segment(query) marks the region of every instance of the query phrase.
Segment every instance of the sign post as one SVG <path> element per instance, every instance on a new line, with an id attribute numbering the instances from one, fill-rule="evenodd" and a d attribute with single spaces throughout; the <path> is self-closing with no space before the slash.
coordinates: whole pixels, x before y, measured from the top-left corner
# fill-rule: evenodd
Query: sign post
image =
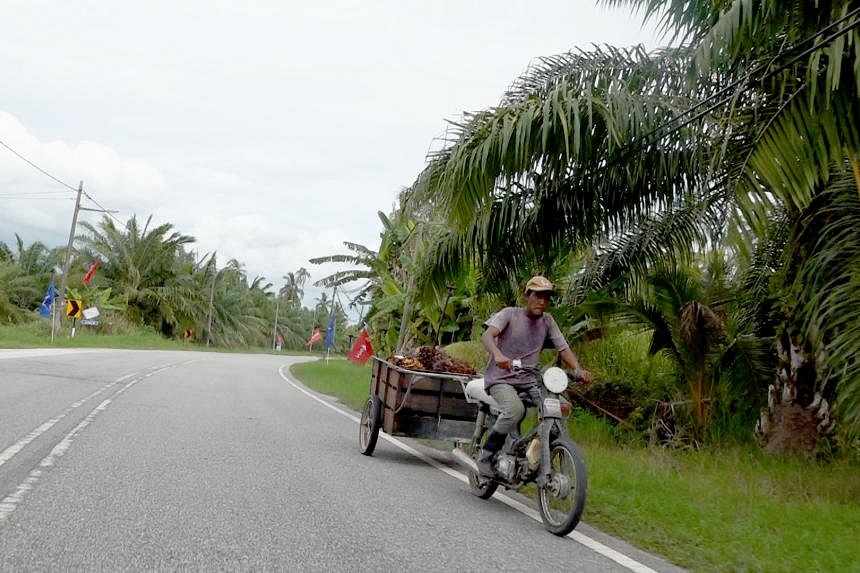
<path id="1" fill-rule="evenodd" d="M 82 301 L 75 299 L 66 300 L 66 305 L 65 309 L 67 317 L 72 318 L 71 337 L 74 337 L 76 333 L 76 320 L 82 316 Z"/>

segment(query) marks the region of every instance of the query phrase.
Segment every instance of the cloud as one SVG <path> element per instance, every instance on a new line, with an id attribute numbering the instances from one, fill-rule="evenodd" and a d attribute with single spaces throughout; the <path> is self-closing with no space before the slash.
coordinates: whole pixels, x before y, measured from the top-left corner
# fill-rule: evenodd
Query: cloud
<path id="1" fill-rule="evenodd" d="M 310 272 L 311 277 L 307 286 L 305 299 L 308 306 L 319 295 L 321 289 L 311 284 L 335 271 L 353 267 L 345 264 L 314 265 L 309 262 L 310 258 L 346 252 L 343 242 L 350 239 L 342 229 L 326 226 L 315 230 L 298 230 L 276 226 L 261 214 L 248 215 L 222 216 L 204 215 L 189 230 L 198 241 L 193 247 L 201 256 L 209 252 L 212 247 L 216 247 L 219 267 L 234 258 L 243 264 L 250 280 L 257 276 L 263 276 L 274 285 L 274 291 L 283 285 L 282 277 L 303 267 Z"/>
<path id="2" fill-rule="evenodd" d="M 4 143 L 70 187 L 76 188 L 79 181 L 84 181 L 84 190 L 104 208 L 121 210 L 153 208 L 160 203 L 167 190 L 165 178 L 159 170 L 146 160 L 125 156 L 105 145 L 90 141 L 71 143 L 63 141 L 42 141 L 27 129 L 18 118 L 7 112 L 0 110 L 0 137 Z M 66 241 L 58 238 L 67 236 L 73 210 L 74 191 L 43 174 L 3 147 L 0 151 L 0 240 L 8 240 L 17 231 L 27 243 L 40 239 L 51 247 Z M 83 212 L 79 220 L 97 220 L 100 215 Z M 84 196 L 81 206 L 99 208 Z"/>

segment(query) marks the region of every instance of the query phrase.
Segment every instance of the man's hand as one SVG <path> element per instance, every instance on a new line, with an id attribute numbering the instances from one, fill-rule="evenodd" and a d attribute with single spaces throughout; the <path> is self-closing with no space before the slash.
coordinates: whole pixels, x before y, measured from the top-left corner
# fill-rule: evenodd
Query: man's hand
<path id="1" fill-rule="evenodd" d="M 575 368 L 571 373 L 574 379 L 583 385 L 587 385 L 593 380 L 593 376 L 591 372 L 587 370 L 580 368 Z"/>
<path id="2" fill-rule="evenodd" d="M 498 367 L 504 370 L 510 370 L 512 365 L 511 360 L 506 356 L 500 352 L 494 355 L 494 361 Z"/>

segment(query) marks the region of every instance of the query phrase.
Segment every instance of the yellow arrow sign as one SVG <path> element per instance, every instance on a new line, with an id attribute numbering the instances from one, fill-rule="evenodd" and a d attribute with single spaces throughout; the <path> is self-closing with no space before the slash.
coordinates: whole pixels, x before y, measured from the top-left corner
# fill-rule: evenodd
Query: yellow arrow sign
<path id="1" fill-rule="evenodd" d="M 80 318 L 82 315 L 82 308 L 83 304 L 81 300 L 70 299 L 66 303 L 66 316 L 70 318 Z"/>

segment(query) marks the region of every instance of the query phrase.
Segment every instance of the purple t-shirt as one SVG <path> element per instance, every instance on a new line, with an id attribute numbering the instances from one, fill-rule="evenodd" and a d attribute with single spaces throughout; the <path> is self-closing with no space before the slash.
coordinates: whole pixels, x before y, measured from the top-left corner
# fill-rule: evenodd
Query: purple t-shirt
<path id="1" fill-rule="evenodd" d="M 566 349 L 568 345 L 557 324 L 550 315 L 545 313 L 540 318 L 530 318 L 526 313 L 525 309 L 516 307 L 506 307 L 494 315 L 484 323 L 486 327 L 495 326 L 500 332 L 497 341 L 498 348 L 508 358 L 521 360 L 523 365 L 533 367 L 537 365 L 541 350 L 545 348 L 554 348 L 559 351 Z M 491 355 L 484 376 L 486 390 L 494 385 L 501 383 L 517 385 L 533 381 L 533 376 L 527 373 L 501 369 L 495 363 Z"/>

